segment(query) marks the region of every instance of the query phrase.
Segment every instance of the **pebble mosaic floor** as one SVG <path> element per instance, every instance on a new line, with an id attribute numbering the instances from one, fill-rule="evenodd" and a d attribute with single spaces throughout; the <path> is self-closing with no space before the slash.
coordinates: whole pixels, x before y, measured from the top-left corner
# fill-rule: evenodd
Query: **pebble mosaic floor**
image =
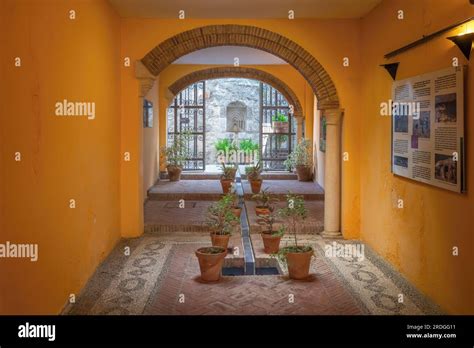
<path id="1" fill-rule="evenodd" d="M 204 233 L 160 233 L 147 233 L 140 238 L 123 240 L 119 244 L 93 275 L 74 304 L 70 305 L 63 313 L 68 315 L 85 314 L 124 315 L 151 314 L 299 314 L 373 314 L 392 315 L 441 314 L 440 310 L 420 293 L 367 246 L 357 241 L 336 241 L 341 245 L 364 245 L 364 258 L 336 256 L 327 253 L 327 246 L 334 242 L 324 240 L 318 235 L 300 235 L 300 242 L 313 245 L 316 255 L 311 264 L 310 277 L 307 281 L 294 281 L 287 278 L 285 264 L 278 263 L 282 275 L 250 276 L 228 276 L 214 284 L 203 284 L 199 278 L 199 269 L 194 250 L 201 246 L 209 245 L 209 235 Z M 257 259 L 261 261 L 271 256 L 263 254 L 260 236 L 255 234 L 252 239 Z M 229 255 L 226 259 L 226 265 L 241 261 L 239 256 Z M 123 251 L 127 245 L 132 252 L 127 257 Z M 234 244 L 238 245 L 239 236 L 234 236 Z M 288 297 L 294 295 L 294 302 L 290 304 Z"/>

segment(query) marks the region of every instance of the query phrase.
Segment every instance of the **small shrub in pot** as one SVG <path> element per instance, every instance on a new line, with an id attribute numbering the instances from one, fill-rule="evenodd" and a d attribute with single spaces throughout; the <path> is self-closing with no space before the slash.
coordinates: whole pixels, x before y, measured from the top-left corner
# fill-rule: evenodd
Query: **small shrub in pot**
<path id="1" fill-rule="evenodd" d="M 307 212 L 304 200 L 302 196 L 291 194 L 293 193 L 288 193 L 286 197 L 287 202 L 287 206 L 279 210 L 278 214 L 284 221 L 286 227 L 286 231 L 290 233 L 293 238 L 294 244 L 288 245 L 280 249 L 277 254 L 278 258 L 283 262 L 287 263 L 288 267 L 289 277 L 292 279 L 303 279 L 308 278 L 311 259 L 314 254 L 313 246 L 299 244 L 297 236 L 297 226 L 301 224 L 307 217 Z"/>

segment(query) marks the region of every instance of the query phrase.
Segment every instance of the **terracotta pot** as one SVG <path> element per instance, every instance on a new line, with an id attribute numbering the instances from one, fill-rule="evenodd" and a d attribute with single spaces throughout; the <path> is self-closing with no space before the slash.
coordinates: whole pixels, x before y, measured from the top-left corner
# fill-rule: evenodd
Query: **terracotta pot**
<path id="1" fill-rule="evenodd" d="M 221 247 L 227 250 L 230 237 L 230 235 L 220 235 L 212 232 L 210 233 L 212 245 L 217 247 Z"/>
<path id="2" fill-rule="evenodd" d="M 219 280 L 221 276 L 221 272 L 223 265 L 226 254 L 227 256 L 227 252 L 224 248 L 220 248 L 222 252 L 218 253 L 205 253 L 210 248 L 205 247 L 197 250 L 195 253 L 198 259 L 201 273 L 201 279 L 204 281 L 210 282 Z"/>
<path id="3" fill-rule="evenodd" d="M 230 208 L 232 209 L 232 213 L 233 213 L 235 217 L 240 218 L 242 210 L 242 208 L 240 207 L 232 207 L 234 208 Z"/>
<path id="4" fill-rule="evenodd" d="M 312 180 L 311 167 L 309 166 L 297 165 L 296 168 L 297 176 L 299 181 L 310 181 Z"/>
<path id="5" fill-rule="evenodd" d="M 264 249 L 265 253 L 269 254 L 273 254 L 278 252 L 281 238 L 281 236 L 273 236 L 269 233 L 264 233 L 262 232 L 261 234 L 264 246 Z"/>
<path id="6" fill-rule="evenodd" d="M 220 181 L 222 189 L 224 194 L 226 194 L 230 192 L 231 184 L 232 186 L 233 180 L 231 179 L 221 179 Z"/>
<path id="7" fill-rule="evenodd" d="M 260 192 L 262 184 L 262 179 L 252 180 L 254 179 L 249 179 L 250 185 L 251 185 L 251 189 L 253 194 L 258 194 Z"/>
<path id="8" fill-rule="evenodd" d="M 287 253 L 286 256 L 289 276 L 291 279 L 295 279 L 299 280 L 307 278 L 309 275 L 309 270 L 312 256 L 314 251 L 310 251 L 297 253 Z"/>
<path id="9" fill-rule="evenodd" d="M 288 133 L 289 131 L 289 126 L 288 122 L 275 121 L 274 123 L 273 121 L 273 127 L 274 133 Z"/>
<path id="10" fill-rule="evenodd" d="M 270 209 L 268 207 L 256 206 L 255 211 L 257 216 L 265 215 L 269 215 L 270 213 Z"/>
<path id="11" fill-rule="evenodd" d="M 167 168 L 169 179 L 171 181 L 179 181 L 181 176 L 182 168 L 178 166 L 172 165 L 168 165 Z"/>

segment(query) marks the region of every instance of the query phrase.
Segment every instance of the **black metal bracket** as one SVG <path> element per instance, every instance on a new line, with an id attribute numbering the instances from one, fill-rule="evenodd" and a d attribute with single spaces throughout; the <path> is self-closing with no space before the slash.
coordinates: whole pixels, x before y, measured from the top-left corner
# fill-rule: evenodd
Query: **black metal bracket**
<path id="1" fill-rule="evenodd" d="M 380 65 L 380 66 L 385 68 L 392 78 L 394 81 L 396 78 L 397 71 L 399 64 L 399 62 L 395 62 L 395 63 L 384 64 Z"/>
<path id="2" fill-rule="evenodd" d="M 468 60 L 469 60 L 472 47 L 472 43 L 474 39 L 474 33 L 463 34 L 465 35 L 448 37 L 447 39 L 451 41 L 456 44 L 466 58 Z"/>
<path id="3" fill-rule="evenodd" d="M 462 21 L 444 28 L 433 33 L 422 37 L 422 38 L 409 44 L 391 52 L 390 52 L 383 57 L 387 59 L 388 59 L 393 57 L 412 48 L 413 48 L 429 41 L 434 38 L 448 31 L 468 22 L 474 20 L 474 17 L 470 17 Z"/>

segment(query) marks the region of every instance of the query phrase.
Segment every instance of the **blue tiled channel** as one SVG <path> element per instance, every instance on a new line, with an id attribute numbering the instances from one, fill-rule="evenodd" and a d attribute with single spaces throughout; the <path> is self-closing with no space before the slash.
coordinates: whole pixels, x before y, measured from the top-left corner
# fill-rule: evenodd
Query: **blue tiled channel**
<path id="1" fill-rule="evenodd" d="M 236 191 L 239 197 L 239 205 L 242 209 L 241 218 L 241 229 L 244 252 L 244 271 L 243 275 L 256 275 L 255 262 L 255 258 L 251 241 L 249 224 L 246 209 L 244 202 L 244 194 L 241 179 L 240 173 L 241 172 L 237 171 L 236 180 Z"/>
<path id="2" fill-rule="evenodd" d="M 222 275 L 225 276 L 241 276 L 245 275 L 245 269 L 241 267 L 226 267 L 222 269 Z M 276 267 L 259 267 L 255 269 L 255 274 L 258 275 L 279 275 L 280 273 Z"/>

